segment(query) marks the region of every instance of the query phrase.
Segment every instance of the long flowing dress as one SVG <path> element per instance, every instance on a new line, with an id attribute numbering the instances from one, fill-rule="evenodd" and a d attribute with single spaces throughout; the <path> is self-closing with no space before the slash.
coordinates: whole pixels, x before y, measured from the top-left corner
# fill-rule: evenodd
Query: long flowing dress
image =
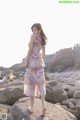
<path id="1" fill-rule="evenodd" d="M 37 97 L 46 95 L 46 82 L 44 70 L 45 64 L 40 52 L 42 47 L 41 37 L 38 35 L 32 35 L 32 37 L 34 40 L 33 48 L 30 56 L 28 62 L 28 68 L 27 66 L 24 78 L 24 95 L 29 96 L 35 96 Z"/>

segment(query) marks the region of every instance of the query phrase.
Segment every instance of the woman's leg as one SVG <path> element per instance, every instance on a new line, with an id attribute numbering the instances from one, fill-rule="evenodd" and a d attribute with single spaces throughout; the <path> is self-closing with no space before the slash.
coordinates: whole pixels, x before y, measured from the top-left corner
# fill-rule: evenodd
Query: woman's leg
<path id="1" fill-rule="evenodd" d="M 34 102 L 34 96 L 30 96 L 31 105 L 31 109 L 33 112 Z"/>
<path id="2" fill-rule="evenodd" d="M 41 96 L 41 100 L 42 106 L 42 111 L 46 108 L 45 101 L 45 96 Z"/>
<path id="3" fill-rule="evenodd" d="M 42 84 L 38 87 L 40 88 L 41 98 L 42 110 L 42 114 L 40 115 L 45 115 L 46 109 L 46 104 L 45 100 L 46 90 L 45 85 L 42 85 Z"/>
<path id="4" fill-rule="evenodd" d="M 41 96 L 42 107 L 42 111 L 41 115 L 42 117 L 45 116 L 46 112 L 46 105 L 45 100 L 45 96 Z"/>
<path id="5" fill-rule="evenodd" d="M 46 113 L 46 107 L 45 100 L 45 96 L 41 96 L 42 107 L 42 111 L 41 116 L 44 116 Z"/>

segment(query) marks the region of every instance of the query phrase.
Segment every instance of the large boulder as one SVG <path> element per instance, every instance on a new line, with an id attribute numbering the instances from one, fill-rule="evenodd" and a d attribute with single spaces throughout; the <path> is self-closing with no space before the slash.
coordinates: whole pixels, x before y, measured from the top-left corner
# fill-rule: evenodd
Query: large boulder
<path id="1" fill-rule="evenodd" d="M 76 86 L 80 87 L 80 80 L 79 80 L 75 82 L 75 86 Z"/>
<path id="2" fill-rule="evenodd" d="M 60 72 L 64 71 L 64 66 L 62 65 L 57 65 L 53 67 L 54 72 Z"/>
<path id="3" fill-rule="evenodd" d="M 74 106 L 75 105 L 68 100 L 64 100 L 63 102 L 62 100 L 62 104 L 67 106 L 67 107 L 71 109 L 75 109 Z"/>
<path id="4" fill-rule="evenodd" d="M 6 88 L 12 86 L 16 86 L 23 85 L 23 81 L 21 80 L 20 82 L 20 79 L 16 79 L 15 81 L 12 81 L 6 84 L 5 85 Z"/>
<path id="5" fill-rule="evenodd" d="M 80 91 L 75 91 L 73 97 L 74 98 L 76 99 L 80 99 Z"/>
<path id="6" fill-rule="evenodd" d="M 77 104 L 80 100 L 80 99 L 78 99 L 70 98 L 69 101 L 74 104 L 75 107 Z"/>
<path id="7" fill-rule="evenodd" d="M 13 114 L 9 113 L 7 115 L 7 120 L 14 120 L 12 115 Z"/>
<path id="8" fill-rule="evenodd" d="M 80 101 L 79 101 L 76 106 L 75 115 L 79 120 L 80 118 Z"/>
<path id="9" fill-rule="evenodd" d="M 55 59 L 53 62 L 53 66 L 55 66 L 62 65 L 63 71 L 65 67 L 66 68 L 71 67 L 74 65 L 74 57 L 73 53 L 72 48 L 64 48 L 66 49 L 62 49 L 56 52 Z"/>
<path id="10" fill-rule="evenodd" d="M 11 108 L 11 106 L 9 105 L 4 104 L 0 104 L 0 112 L 5 113 L 3 112 L 8 113 L 9 113 L 9 112 Z"/>
<path id="11" fill-rule="evenodd" d="M 42 119 L 47 120 L 77 120 L 75 116 L 67 111 L 63 109 L 63 108 L 56 104 L 52 104 L 48 102 L 45 101 L 47 110 L 46 113 L 45 117 L 44 118 L 40 116 L 41 112 L 41 100 L 37 98 L 35 98 L 34 107 L 35 110 L 34 111 L 32 115 L 27 109 L 30 105 L 30 98 L 26 97 L 19 99 L 12 107 L 11 112 L 10 110 L 10 114 L 12 114 L 14 120 L 23 120 L 21 119 L 28 120 L 34 120 L 32 119 L 37 120 L 44 120 Z"/>
<path id="12" fill-rule="evenodd" d="M 46 90 L 46 97 L 45 97 L 47 101 L 55 103 L 57 102 L 61 102 L 66 99 L 68 98 L 67 95 L 67 94 L 63 89 L 62 87 L 54 86 L 54 87 L 48 84 L 47 83 Z"/>
<path id="13" fill-rule="evenodd" d="M 23 97 L 24 97 L 23 90 L 23 85 L 19 85 L 21 86 L 9 86 L 8 88 L 4 88 L 0 90 L 0 103 L 3 104 L 1 103 L 5 104 L 12 105 L 19 99 Z"/>
<path id="14" fill-rule="evenodd" d="M 51 80 L 46 82 L 48 83 L 48 84 L 53 87 L 57 85 L 58 84 L 56 80 Z"/>
<path id="15" fill-rule="evenodd" d="M 71 87 L 68 92 L 68 96 L 69 98 L 73 98 L 73 96 L 75 92 L 76 91 L 80 91 L 80 87 L 74 86 L 75 87 Z"/>
<path id="16" fill-rule="evenodd" d="M 72 86 L 64 83 L 62 86 L 64 90 L 68 92 L 71 87 Z M 62 84 L 62 83 L 61 82 L 61 84 Z"/>

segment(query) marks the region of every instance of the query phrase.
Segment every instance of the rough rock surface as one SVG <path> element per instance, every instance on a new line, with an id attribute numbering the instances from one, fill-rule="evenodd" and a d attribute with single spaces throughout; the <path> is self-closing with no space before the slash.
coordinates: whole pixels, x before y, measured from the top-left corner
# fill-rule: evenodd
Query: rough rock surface
<path id="1" fill-rule="evenodd" d="M 18 99 L 23 97 L 24 96 L 23 91 L 23 85 L 19 85 L 21 86 L 11 86 L 6 88 L 0 89 L 0 103 L 3 104 L 13 105 Z"/>
<path id="2" fill-rule="evenodd" d="M 75 116 L 62 108 L 58 105 L 56 104 L 52 104 L 48 102 L 46 102 L 46 109 L 47 107 L 46 116 L 44 118 L 40 116 L 41 112 L 41 100 L 37 98 L 35 98 L 34 107 L 35 109 L 32 115 L 27 109 L 29 105 L 30 107 L 30 99 L 29 97 L 25 97 L 20 99 L 12 106 L 11 112 L 10 110 L 11 115 L 12 113 L 13 119 L 18 120 L 22 120 L 23 117 L 24 119 L 25 120 L 77 120 Z"/>

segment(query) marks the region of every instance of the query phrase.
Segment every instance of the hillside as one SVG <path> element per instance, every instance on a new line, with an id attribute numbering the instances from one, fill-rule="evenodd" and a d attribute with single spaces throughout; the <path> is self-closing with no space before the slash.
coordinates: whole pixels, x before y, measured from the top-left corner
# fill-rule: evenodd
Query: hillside
<path id="1" fill-rule="evenodd" d="M 45 71 L 50 72 L 61 72 L 67 70 L 74 70 L 78 69 L 76 70 L 80 69 L 80 44 L 76 44 L 75 46 L 74 44 L 74 47 L 62 49 L 58 51 L 57 50 L 55 54 L 46 55 L 44 60 L 45 62 Z M 25 59 L 26 58 L 23 58 L 21 63 L 19 63 L 15 64 L 8 68 L 0 67 L 0 71 L 10 70 L 21 71 L 25 71 L 24 65 Z"/>

